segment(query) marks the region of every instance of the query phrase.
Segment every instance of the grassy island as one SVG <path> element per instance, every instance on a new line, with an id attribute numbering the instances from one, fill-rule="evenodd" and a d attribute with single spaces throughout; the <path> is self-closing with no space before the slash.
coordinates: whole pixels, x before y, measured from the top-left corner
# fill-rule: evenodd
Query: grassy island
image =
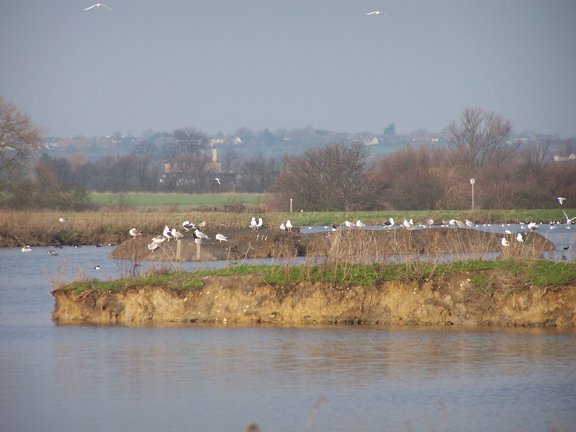
<path id="1" fill-rule="evenodd" d="M 59 324 L 133 325 L 194 325 L 198 323 L 225 324 L 323 325 L 328 324 L 499 326 L 576 327 L 576 265 L 572 263 L 555 263 L 550 261 L 506 259 L 491 261 L 470 261 L 446 264 L 412 263 L 381 265 L 334 263 L 294 266 L 255 266 L 239 265 L 220 270 L 189 272 L 155 272 L 139 277 L 110 281 L 78 281 L 58 288 L 52 292 L 57 302 L 52 318 Z"/>

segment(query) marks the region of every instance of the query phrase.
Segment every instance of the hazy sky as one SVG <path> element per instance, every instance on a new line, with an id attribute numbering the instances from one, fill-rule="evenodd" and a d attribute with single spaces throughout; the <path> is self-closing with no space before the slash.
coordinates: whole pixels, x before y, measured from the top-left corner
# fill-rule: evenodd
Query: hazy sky
<path id="1" fill-rule="evenodd" d="M 28 113 L 47 135 L 107 135 L 117 132 L 139 135 L 146 130 L 166 131 L 191 126 L 206 133 L 232 133 L 243 126 L 254 129 L 301 128 L 306 126 L 337 131 L 381 133 L 392 122 L 400 134 L 423 128 L 436 133 L 458 118 L 466 106 L 497 112 L 512 121 L 515 132 L 556 133 L 563 137 L 576 135 L 576 0 L 106 0 L 112 11 L 101 8 L 83 11 L 93 0 L 0 0 L 0 95 Z M 389 15 L 366 16 L 371 10 L 381 10 Z"/>

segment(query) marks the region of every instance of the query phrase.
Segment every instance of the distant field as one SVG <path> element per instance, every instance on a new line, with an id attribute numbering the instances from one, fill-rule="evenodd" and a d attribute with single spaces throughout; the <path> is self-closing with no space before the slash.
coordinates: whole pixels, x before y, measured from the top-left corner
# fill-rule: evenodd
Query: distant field
<path id="1" fill-rule="evenodd" d="M 178 206 L 193 207 L 220 206 L 228 204 L 241 203 L 247 206 L 253 206 L 263 201 L 263 194 L 257 194 L 242 193 L 204 194 L 166 193 L 94 193 L 90 193 L 90 199 L 93 203 L 104 206 L 141 206 L 145 207 L 162 206 Z"/>

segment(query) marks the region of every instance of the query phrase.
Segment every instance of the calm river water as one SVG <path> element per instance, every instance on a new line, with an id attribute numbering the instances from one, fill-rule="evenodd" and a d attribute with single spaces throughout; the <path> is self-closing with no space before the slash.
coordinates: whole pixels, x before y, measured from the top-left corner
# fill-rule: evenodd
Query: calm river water
<path id="1" fill-rule="evenodd" d="M 58 249 L 58 256 L 50 256 L 43 247 L 24 254 L 18 249 L 0 249 L 0 431 L 13 432 L 191 431 L 242 432 L 246 423 L 257 422 L 262 432 L 325 431 L 576 431 L 576 333 L 550 330 L 500 330 L 403 329 L 358 327 L 280 328 L 197 327 L 145 328 L 55 326 L 49 317 L 54 306 L 51 281 L 67 281 L 75 277 L 115 277 L 130 271 L 130 265 L 109 260 L 110 248 L 83 247 Z"/>

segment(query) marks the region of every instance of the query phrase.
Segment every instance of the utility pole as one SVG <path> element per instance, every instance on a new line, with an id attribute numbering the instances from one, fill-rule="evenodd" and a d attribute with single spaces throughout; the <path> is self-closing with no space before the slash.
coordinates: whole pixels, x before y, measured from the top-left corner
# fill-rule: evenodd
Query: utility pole
<path id="1" fill-rule="evenodd" d="M 471 189 L 471 210 L 474 210 L 475 205 L 474 198 L 474 193 L 475 179 L 473 178 L 470 179 Z"/>

